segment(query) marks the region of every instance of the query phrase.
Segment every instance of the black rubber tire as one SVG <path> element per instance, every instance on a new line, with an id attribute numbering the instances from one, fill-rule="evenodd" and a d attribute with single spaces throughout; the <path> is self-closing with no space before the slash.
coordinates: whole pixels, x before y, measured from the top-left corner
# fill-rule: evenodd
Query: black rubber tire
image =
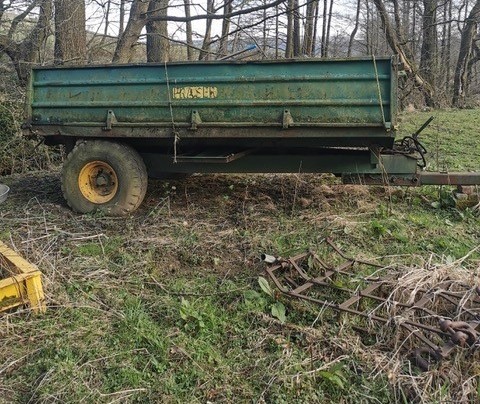
<path id="1" fill-rule="evenodd" d="M 96 211 L 100 211 L 113 216 L 122 216 L 134 211 L 139 207 L 143 200 L 147 189 L 148 177 L 146 168 L 142 158 L 133 148 L 124 144 L 114 142 L 98 140 L 79 141 L 74 148 L 68 155 L 63 165 L 62 176 L 62 192 L 69 206 L 75 211 L 81 213 L 88 213 Z M 105 203 L 94 203 L 85 197 L 79 187 L 79 176 L 84 166 L 95 161 L 106 162 L 115 172 L 118 182 L 118 186 L 112 199 Z"/>

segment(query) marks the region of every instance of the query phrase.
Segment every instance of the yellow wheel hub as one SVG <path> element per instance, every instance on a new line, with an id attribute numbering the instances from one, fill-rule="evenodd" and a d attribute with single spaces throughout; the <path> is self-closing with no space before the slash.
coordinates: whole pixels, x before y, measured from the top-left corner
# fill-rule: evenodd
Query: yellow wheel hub
<path id="1" fill-rule="evenodd" d="M 117 192 L 118 188 L 118 181 L 117 176 L 113 168 L 107 163 L 100 161 L 93 161 L 86 164 L 82 169 L 78 177 L 78 182 L 79 188 L 84 197 L 91 202 L 97 204 L 101 204 L 106 203 L 113 199 Z"/>

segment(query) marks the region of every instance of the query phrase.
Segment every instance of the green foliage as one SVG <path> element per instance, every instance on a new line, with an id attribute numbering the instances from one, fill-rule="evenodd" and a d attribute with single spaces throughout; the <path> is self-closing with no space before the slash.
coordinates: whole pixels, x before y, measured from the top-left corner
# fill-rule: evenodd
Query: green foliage
<path id="1" fill-rule="evenodd" d="M 318 375 L 324 379 L 327 383 L 331 384 L 333 388 L 338 388 L 341 390 L 345 390 L 347 380 L 343 372 L 343 364 L 337 364 L 333 366 L 328 370 L 319 372 Z"/>
<path id="2" fill-rule="evenodd" d="M 278 319 L 281 323 L 285 323 L 286 319 L 286 309 L 283 303 L 278 301 L 271 305 L 271 312 L 272 316 Z"/>
<path id="3" fill-rule="evenodd" d="M 274 297 L 274 293 L 267 279 L 261 276 L 258 279 L 258 283 L 263 292 L 265 293 L 269 296 L 273 298 Z"/>
<path id="4" fill-rule="evenodd" d="M 15 101 L 4 101 L 0 103 L 0 175 L 6 175 L 54 167 L 59 165 L 62 160 L 62 152 L 60 147 L 54 148 L 49 148 L 39 144 L 39 139 L 27 139 L 21 129 L 23 118 L 23 102 Z"/>
<path id="5" fill-rule="evenodd" d="M 261 276 L 258 279 L 258 283 L 260 287 L 265 294 L 269 296 L 270 303 L 272 300 L 271 307 L 271 315 L 276 318 L 283 324 L 286 320 L 286 309 L 283 303 L 278 300 L 277 299 L 274 291 L 271 287 L 267 279 Z"/>
<path id="6" fill-rule="evenodd" d="M 19 112 L 20 110 L 19 105 L 12 102 L 0 102 L 0 147 L 12 141 L 17 134 L 19 133 L 20 129 L 19 124 L 21 116 Z"/>
<path id="7" fill-rule="evenodd" d="M 201 329 L 205 328 L 205 324 L 202 318 L 201 314 L 190 302 L 190 301 L 182 297 L 180 311 L 180 317 L 184 320 L 185 324 L 184 323 L 185 329 Z"/>

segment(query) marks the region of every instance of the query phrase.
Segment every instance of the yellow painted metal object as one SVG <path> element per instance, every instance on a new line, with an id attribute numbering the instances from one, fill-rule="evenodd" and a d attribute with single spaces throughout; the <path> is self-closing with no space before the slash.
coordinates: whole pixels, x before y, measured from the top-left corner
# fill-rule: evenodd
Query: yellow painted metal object
<path id="1" fill-rule="evenodd" d="M 101 161 L 93 161 L 86 164 L 81 170 L 78 179 L 79 188 L 85 198 L 91 202 L 99 204 L 106 203 L 113 199 L 118 189 L 118 178 L 113 168 L 105 162 Z"/>
<path id="2" fill-rule="evenodd" d="M 0 280 L 0 312 L 19 306 L 26 305 L 30 306 L 35 313 L 41 313 L 45 312 L 46 308 L 41 276 L 42 274 L 35 265 L 30 263 L 0 241 L 0 266 L 4 269 L 13 276 Z"/>

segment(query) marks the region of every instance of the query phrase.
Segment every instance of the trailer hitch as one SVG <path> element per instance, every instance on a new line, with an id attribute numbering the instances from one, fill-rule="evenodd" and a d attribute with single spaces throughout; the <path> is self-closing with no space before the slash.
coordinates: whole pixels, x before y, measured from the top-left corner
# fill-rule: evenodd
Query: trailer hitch
<path id="1" fill-rule="evenodd" d="M 431 116 L 417 131 L 410 135 L 406 136 L 394 145 L 394 151 L 398 153 L 411 156 L 416 154 L 418 163 L 416 164 L 422 169 L 426 167 L 426 161 L 425 156 L 427 153 L 427 149 L 423 145 L 418 139 L 418 137 L 421 133 L 433 120 L 435 116 Z"/>

